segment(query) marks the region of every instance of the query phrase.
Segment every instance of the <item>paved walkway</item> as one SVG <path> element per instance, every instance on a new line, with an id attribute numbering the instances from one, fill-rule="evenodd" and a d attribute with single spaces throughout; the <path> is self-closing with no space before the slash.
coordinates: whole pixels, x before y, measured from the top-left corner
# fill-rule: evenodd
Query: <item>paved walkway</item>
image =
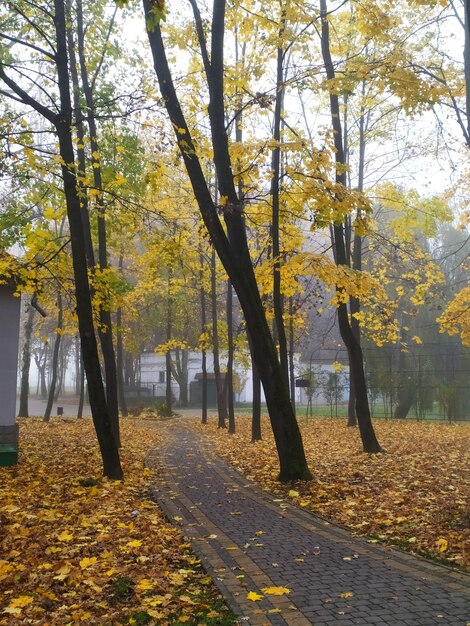
<path id="1" fill-rule="evenodd" d="M 150 455 L 149 463 L 159 469 L 159 479 L 155 489 L 156 498 L 169 517 L 180 523 L 207 571 L 212 576 L 234 612 L 241 617 L 241 624 L 285 626 L 380 626 L 466 626 L 470 621 L 470 577 L 401 552 L 368 543 L 366 539 L 353 537 L 347 532 L 286 501 L 281 500 L 260 489 L 214 455 L 208 442 L 187 428 L 187 417 L 164 423 L 161 446 Z M 272 586 L 289 588 L 291 593 L 281 596 L 264 594 L 261 589 Z M 247 594 L 252 591 L 264 596 L 260 601 L 247 600 Z"/>

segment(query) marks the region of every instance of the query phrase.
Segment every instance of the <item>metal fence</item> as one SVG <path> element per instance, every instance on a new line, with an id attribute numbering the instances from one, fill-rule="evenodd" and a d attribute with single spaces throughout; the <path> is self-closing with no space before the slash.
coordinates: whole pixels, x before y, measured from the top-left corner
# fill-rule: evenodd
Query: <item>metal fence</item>
<path id="1" fill-rule="evenodd" d="M 453 421 L 470 421 L 470 350 L 461 346 L 450 344 L 437 351 L 436 346 L 426 346 L 426 351 L 411 351 L 403 355 L 396 346 L 390 349 L 364 349 L 364 356 L 370 406 L 373 416 L 377 418 L 394 418 L 397 413 L 397 407 L 401 407 L 407 418 L 422 420 Z M 308 407 L 308 413 L 341 417 L 347 415 L 347 399 L 349 395 L 349 371 L 346 365 L 341 372 L 327 371 L 328 366 L 337 358 L 332 354 L 331 360 L 327 357 L 313 361 L 309 365 L 313 374 L 313 385 L 308 389 L 298 393 L 297 402 L 301 412 Z M 304 369 L 304 375 L 310 371 Z"/>

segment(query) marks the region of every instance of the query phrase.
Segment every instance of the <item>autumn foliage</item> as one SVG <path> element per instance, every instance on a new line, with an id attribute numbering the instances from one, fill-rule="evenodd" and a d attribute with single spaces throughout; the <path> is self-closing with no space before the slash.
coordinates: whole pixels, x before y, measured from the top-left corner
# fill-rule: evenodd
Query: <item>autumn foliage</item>
<path id="1" fill-rule="evenodd" d="M 364 455 L 357 431 L 346 427 L 342 421 L 327 419 L 301 419 L 301 428 L 308 461 L 314 478 L 309 482 L 281 485 L 276 480 L 277 471 L 274 447 L 268 426 L 264 425 L 264 440 L 250 444 L 251 428 L 247 418 L 238 417 L 238 434 L 229 436 L 212 424 L 200 429 L 216 440 L 217 452 L 243 473 L 274 493 L 291 498 L 298 504 L 329 520 L 349 527 L 354 533 L 369 536 L 371 541 L 385 542 L 413 552 L 444 560 L 451 564 L 470 568 L 470 426 L 388 421 L 376 422 L 376 430 L 386 453 Z"/>
<path id="2" fill-rule="evenodd" d="M 143 466 L 146 453 L 156 442 L 158 435 L 152 424 L 141 425 L 135 421 L 124 423 L 122 430 L 124 446 L 122 453 L 126 476 L 125 482 L 109 481 L 89 473 L 100 467 L 98 450 L 90 419 L 67 423 L 57 418 L 47 424 L 35 419 L 21 420 L 21 459 L 16 467 L 0 468 L 0 624 L 34 624 L 62 626 L 66 624 L 203 624 L 229 624 L 233 621 L 214 589 L 211 579 L 204 574 L 180 531 L 167 521 L 150 497 L 149 486 L 154 478 L 151 471 Z"/>

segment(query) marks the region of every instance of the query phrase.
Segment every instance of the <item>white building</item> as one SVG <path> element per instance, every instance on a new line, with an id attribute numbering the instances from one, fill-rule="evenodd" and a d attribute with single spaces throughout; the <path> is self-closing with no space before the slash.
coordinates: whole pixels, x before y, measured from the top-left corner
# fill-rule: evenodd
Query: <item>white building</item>
<path id="1" fill-rule="evenodd" d="M 347 374 L 347 367 L 339 377 L 333 376 L 335 371 L 332 365 L 324 363 L 311 366 L 315 389 L 312 394 L 318 404 L 327 404 L 332 401 L 332 396 L 339 403 L 344 403 L 348 397 Z M 147 393 L 149 397 L 165 399 L 166 390 L 166 362 L 165 355 L 151 352 L 141 354 L 140 365 L 140 378 L 141 386 L 148 389 Z M 202 380 L 202 357 L 200 352 L 190 351 L 187 354 L 187 369 L 188 399 L 190 404 L 196 405 L 200 404 Z M 244 367 L 238 359 L 234 366 L 235 378 L 235 402 L 251 404 L 253 396 L 251 361 L 247 354 Z M 300 405 L 306 405 L 310 397 L 307 388 L 301 385 L 309 366 L 299 361 L 298 354 L 295 358 L 296 384 L 296 402 Z M 208 395 L 209 405 L 215 405 L 216 401 L 213 359 L 213 354 L 207 351 Z M 171 385 L 173 396 L 177 403 L 180 399 L 180 388 L 176 380 L 172 377 Z M 220 360 L 220 366 L 223 373 L 226 369 L 226 354 L 221 353 Z M 263 390 L 261 390 L 261 402 L 265 401 Z M 173 352 L 173 360 L 177 356 Z"/>
<path id="2" fill-rule="evenodd" d="M 164 354 L 158 354 L 154 352 L 146 352 L 141 355 L 140 364 L 140 381 L 142 386 L 150 388 L 152 397 L 165 397 L 166 389 L 166 359 Z M 252 402 L 253 392 L 251 366 L 245 368 L 237 362 L 234 365 L 234 371 L 237 381 L 235 395 L 235 401 L 241 403 L 248 403 Z M 187 364 L 188 397 L 191 403 L 198 404 L 194 401 L 197 394 L 195 387 L 201 384 L 202 370 L 202 356 L 200 352 L 188 351 Z M 207 352 L 206 359 L 206 365 L 210 387 L 214 384 L 214 363 L 212 353 Z M 171 385 L 174 397 L 177 402 L 180 397 L 180 389 L 178 384 L 172 376 Z M 220 366 L 223 373 L 226 369 L 227 356 L 222 353 L 220 357 Z M 262 393 L 262 402 L 265 397 Z M 245 362 L 250 362 L 248 357 Z M 175 354 L 172 359 L 175 360 Z"/>

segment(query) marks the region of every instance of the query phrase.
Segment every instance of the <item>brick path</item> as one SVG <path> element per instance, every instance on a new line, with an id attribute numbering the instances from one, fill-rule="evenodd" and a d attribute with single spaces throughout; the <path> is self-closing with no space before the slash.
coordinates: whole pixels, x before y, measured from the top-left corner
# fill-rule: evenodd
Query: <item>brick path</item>
<path id="1" fill-rule="evenodd" d="M 185 426 L 186 418 L 163 423 L 161 446 L 149 456 L 149 463 L 159 469 L 159 479 L 155 489 L 156 498 L 169 517 L 182 525 L 185 533 L 191 540 L 194 550 L 243 624 L 285 626 L 380 626 L 467 626 L 470 621 L 470 576 L 466 575 L 395 550 L 368 543 L 366 539 L 351 536 L 348 532 L 262 490 L 214 455 L 208 442 Z M 290 594 L 281 596 L 265 595 L 260 589 L 280 585 L 291 590 Z M 247 599 L 249 590 L 264 596 L 262 600 L 254 602 Z"/>

